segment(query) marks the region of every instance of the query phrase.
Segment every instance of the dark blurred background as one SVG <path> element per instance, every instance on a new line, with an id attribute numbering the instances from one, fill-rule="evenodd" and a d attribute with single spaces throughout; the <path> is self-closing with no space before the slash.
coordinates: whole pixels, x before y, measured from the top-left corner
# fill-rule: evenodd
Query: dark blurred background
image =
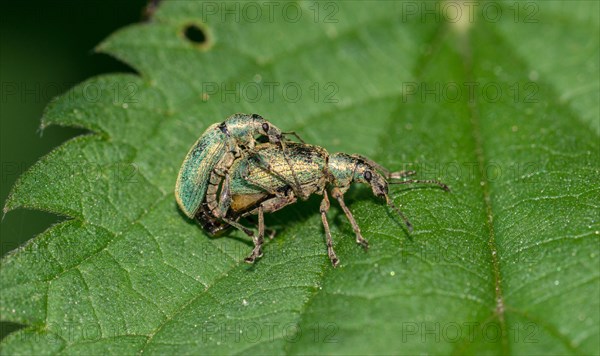
<path id="1" fill-rule="evenodd" d="M 147 0 L 107 1 L 52 1 L 30 0 L 26 1 L 4 1 L 0 7 L 0 158 L 0 197 L 3 207 L 12 186 L 20 174 L 44 155 L 63 142 L 84 131 L 69 128 L 49 127 L 42 134 L 39 129 L 40 120 L 45 106 L 55 96 L 89 77 L 108 72 L 132 72 L 130 68 L 107 55 L 94 53 L 93 48 L 114 31 L 126 25 L 142 21 Z M 0 225 L 0 252 L 2 256 L 21 245 L 60 219 L 54 215 L 38 211 L 16 210 L 7 214 Z M 15 326 L 2 323 L 0 337 L 13 330 Z"/>

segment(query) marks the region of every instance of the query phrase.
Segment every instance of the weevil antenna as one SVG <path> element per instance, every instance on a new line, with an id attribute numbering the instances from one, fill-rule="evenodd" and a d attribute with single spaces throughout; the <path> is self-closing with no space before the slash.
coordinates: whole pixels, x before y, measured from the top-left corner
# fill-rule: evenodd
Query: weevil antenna
<path id="1" fill-rule="evenodd" d="M 354 157 L 352 158 L 357 158 L 364 161 L 365 162 L 370 165 L 374 168 L 382 173 L 386 179 L 388 179 L 392 178 L 389 170 L 380 164 L 376 162 L 365 156 L 358 154 L 354 154 L 350 156 Z"/>
<path id="2" fill-rule="evenodd" d="M 439 181 L 435 180 L 404 180 L 402 181 L 391 181 L 387 183 L 390 184 L 411 184 L 415 183 L 420 184 L 435 184 L 442 188 L 444 191 L 449 192 L 450 188 L 445 184 Z"/>
<path id="3" fill-rule="evenodd" d="M 398 209 L 386 193 L 385 197 L 387 205 L 391 207 L 404 221 L 406 225 L 409 232 L 413 232 L 413 227 L 412 225 L 408 219 L 402 212 L 399 208 Z"/>
<path id="4" fill-rule="evenodd" d="M 284 135 L 291 135 L 295 137 L 297 139 L 302 143 L 305 144 L 306 142 L 294 131 L 288 131 L 286 132 L 281 132 L 283 136 Z"/>
<path id="5" fill-rule="evenodd" d="M 416 171 L 408 170 L 401 170 L 403 171 L 391 172 L 388 178 L 390 180 L 398 180 L 406 178 L 416 174 Z"/>

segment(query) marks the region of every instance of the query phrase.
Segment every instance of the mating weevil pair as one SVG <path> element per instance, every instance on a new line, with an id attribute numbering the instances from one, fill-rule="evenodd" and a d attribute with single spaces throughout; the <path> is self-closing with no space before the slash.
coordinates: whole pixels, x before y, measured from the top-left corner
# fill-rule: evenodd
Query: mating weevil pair
<path id="1" fill-rule="evenodd" d="M 356 242 L 367 249 L 368 243 L 342 197 L 353 182 L 369 184 L 375 196 L 384 198 L 388 206 L 395 210 L 404 221 L 410 232 L 413 225 L 393 203 L 388 194 L 388 184 L 433 183 L 448 191 L 448 186 L 436 180 L 402 180 L 416 172 L 410 171 L 392 172 L 363 156 L 340 153 L 330 154 L 322 147 L 286 141 L 281 131 L 257 115 L 235 114 L 222 123 L 211 126 L 200 138 L 188 153 L 179 173 L 175 193 L 179 206 L 188 217 L 196 219 L 207 231 L 213 235 L 231 226 L 238 228 L 253 238 L 254 248 L 245 261 L 251 263 L 261 256 L 265 233 L 264 214 L 276 211 L 301 199 L 305 200 L 312 194 L 323 195 L 320 211 L 326 237 L 328 255 L 334 267 L 340 263 L 335 253 L 326 214 L 330 206 L 327 188 L 333 198 L 337 200 L 351 224 L 356 236 Z M 258 215 L 258 236 L 239 223 L 239 219 L 251 215 Z M 266 136 L 270 142 L 257 144 L 256 135 Z M 218 131 L 226 133 L 223 137 Z"/>
<path id="2" fill-rule="evenodd" d="M 221 123 L 217 123 L 210 126 L 195 143 L 189 151 L 181 167 L 177 181 L 175 190 L 177 202 L 182 211 L 190 218 L 195 218 L 199 211 L 201 206 L 207 202 L 210 210 L 214 210 L 214 204 L 219 187 L 223 179 L 227 178 L 229 169 L 236 158 L 240 158 L 244 153 L 253 149 L 256 143 L 255 136 L 261 135 L 267 137 L 270 142 L 279 145 L 285 153 L 284 133 L 278 128 L 272 125 L 258 114 L 234 114 Z M 218 217 L 233 226 L 243 229 L 242 226 L 224 216 Z M 287 134 L 296 135 L 292 131 Z M 286 154 L 284 160 L 288 159 Z"/>

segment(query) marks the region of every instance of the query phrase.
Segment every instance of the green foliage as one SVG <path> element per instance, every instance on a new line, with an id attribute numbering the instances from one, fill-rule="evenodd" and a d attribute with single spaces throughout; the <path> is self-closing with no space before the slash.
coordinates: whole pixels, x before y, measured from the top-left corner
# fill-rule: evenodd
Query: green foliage
<path id="1" fill-rule="evenodd" d="M 512 353 L 517 354 L 600 353 L 599 222 L 599 31 L 597 1 L 501 3 L 502 15 L 492 22 L 493 9 L 480 4 L 471 22 L 463 12 L 461 22 L 411 12 L 434 4 L 379 2 L 368 7 L 357 2 L 325 3 L 300 2 L 301 18 L 294 23 L 292 8 L 286 17 L 280 4 L 253 22 L 240 3 L 241 16 L 213 14 L 215 3 L 180 1 L 162 3 L 152 21 L 118 31 L 98 48 L 132 65 L 141 75 L 112 74 L 90 79 L 48 105 L 42 124 L 84 127 L 91 133 L 67 142 L 39 161 L 17 182 L 4 210 L 20 208 L 42 209 L 69 217 L 2 259 L 0 278 L 2 320 L 24 324 L 23 329 L 8 336 L 1 344 L 3 354 L 60 353 L 220 353 Z M 331 150 L 365 154 L 391 169 L 417 169 L 419 178 L 437 178 L 451 185 L 451 193 L 428 187 L 392 186 L 390 195 L 416 226 L 409 236 L 400 221 L 363 186 L 350 191 L 346 199 L 372 248 L 366 253 L 356 244 L 349 224 L 334 202 L 329 217 L 341 266 L 333 270 L 327 257 L 316 197 L 267 217 L 267 226 L 277 229 L 277 237 L 265 245 L 263 258 L 252 267 L 242 261 L 251 249 L 251 240 L 235 232 L 228 237 L 210 238 L 178 211 L 173 192 L 179 166 L 191 144 L 206 127 L 236 112 L 257 112 L 284 130 L 296 130 L 308 142 Z M 191 23 L 202 28 L 207 38 L 204 44 L 191 43 L 183 33 Z M 441 2 L 438 11 L 451 11 Z"/>

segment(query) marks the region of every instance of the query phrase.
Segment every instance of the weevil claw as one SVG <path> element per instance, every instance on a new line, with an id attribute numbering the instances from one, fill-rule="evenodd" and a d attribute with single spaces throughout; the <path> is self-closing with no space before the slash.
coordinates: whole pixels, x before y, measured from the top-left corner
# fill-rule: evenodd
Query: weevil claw
<path id="1" fill-rule="evenodd" d="M 252 264 L 254 263 L 256 259 L 262 257 L 263 254 L 262 249 L 259 248 L 257 251 L 256 247 L 248 257 L 246 257 L 244 261 L 247 263 Z"/>
<path id="2" fill-rule="evenodd" d="M 339 264 L 339 259 L 336 257 L 335 257 L 331 259 L 331 262 L 334 268 L 336 268 Z"/>
<path id="3" fill-rule="evenodd" d="M 369 246 L 369 245 L 368 241 L 363 238 L 362 240 L 357 240 L 357 243 L 362 246 L 365 250 L 368 250 Z"/>

